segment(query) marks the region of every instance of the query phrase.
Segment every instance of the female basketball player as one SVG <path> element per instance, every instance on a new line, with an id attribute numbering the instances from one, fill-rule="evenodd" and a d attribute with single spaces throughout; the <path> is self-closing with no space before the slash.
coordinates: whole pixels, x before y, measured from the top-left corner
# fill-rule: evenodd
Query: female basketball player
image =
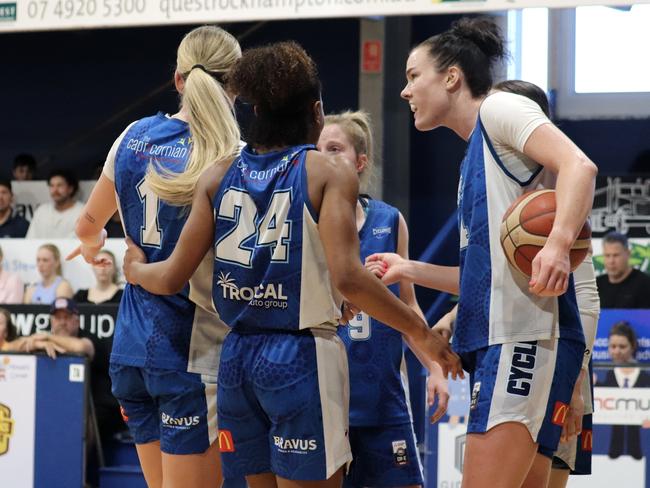
<path id="1" fill-rule="evenodd" d="M 345 485 L 358 487 L 391 486 L 420 486 L 423 482 L 422 471 L 415 440 L 408 394 L 408 383 L 403 354 L 403 343 L 401 334 L 361 312 L 345 327 L 339 327 L 339 335 L 347 348 L 350 376 L 350 441 L 354 460 L 345 479 Z M 318 149 L 326 154 L 345 158 L 355 167 L 362 186 L 366 183 L 373 168 L 373 141 L 369 116 L 363 112 L 346 112 L 325 117 L 325 125 L 318 141 Z M 395 252 L 408 260 L 408 230 L 404 218 L 397 209 L 383 202 L 360 195 L 356 205 L 356 226 L 359 233 L 362 259 L 375 252 Z M 404 282 L 389 288 L 419 315 L 424 317 L 416 299 L 412 283 Z M 448 397 L 446 391 L 437 391 L 439 405 L 435 417 L 443 415 Z M 370 270 L 381 274 L 380 263 L 370 263 Z M 433 374 L 439 374 L 437 363 L 432 363 Z"/>
<path id="2" fill-rule="evenodd" d="M 462 355 L 465 368 L 472 374 L 472 394 L 464 468 L 463 487 L 546 487 L 553 453 L 556 449 L 585 348 L 584 340 L 569 271 L 569 251 L 591 208 L 596 166 L 544 116 L 539 106 L 526 97 L 501 91 L 487 96 L 492 84 L 491 67 L 504 53 L 503 40 L 497 26 L 490 20 L 479 18 L 459 20 L 450 30 L 430 38 L 411 51 L 406 66 L 407 84 L 401 94 L 410 104 L 417 130 L 426 131 L 445 125 L 470 143 L 462 166 L 459 186 L 460 282 L 455 281 L 460 300 L 454 335 L 454 349 Z M 509 267 L 499 244 L 499 224 L 508 206 L 526 190 L 536 188 L 546 170 L 557 174 L 557 209 L 554 225 L 546 244 L 534 260 L 532 277 L 529 281 Z M 400 268 L 411 276 L 425 269 L 421 265 L 408 269 Z M 448 275 L 441 284 L 455 288 Z"/>
<path id="3" fill-rule="evenodd" d="M 174 295 L 155 296 L 136 286 L 126 285 L 119 310 L 110 367 L 114 395 L 121 405 L 124 417 L 135 439 L 138 453 L 147 483 L 151 487 L 219 486 L 221 480 L 216 427 L 216 382 L 213 378 L 218 368 L 218 345 L 224 334 L 211 303 L 209 278 L 211 257 L 206 255 L 206 272 L 201 280 L 188 277 Z M 159 114 L 134 122 L 117 139 L 110 151 L 101 176 L 88 201 L 76 230 L 82 244 L 78 250 L 88 262 L 95 264 L 105 236 L 103 227 L 119 206 L 127 235 L 141 246 L 150 262 L 167 258 L 175 246 L 188 213 L 184 206 L 190 203 L 198 177 L 204 169 L 215 161 L 234 155 L 238 150 L 239 130 L 232 111 L 233 98 L 226 89 L 224 78 L 242 54 L 236 39 L 221 29 L 205 25 L 188 33 L 179 45 L 174 83 L 181 96 L 181 109 L 173 116 Z"/>
<path id="4" fill-rule="evenodd" d="M 200 179 L 190 215 L 173 254 L 165 261 L 143 265 L 146 257 L 131 243 L 124 261 L 127 280 L 157 294 L 178 291 L 212 245 L 215 249 L 213 297 L 222 319 L 232 328 L 223 345 L 219 373 L 218 404 L 220 436 L 225 437 L 221 450 L 225 478 L 246 475 L 249 486 L 340 486 L 343 468 L 351 459 L 348 437 L 348 372 L 345 350 L 335 331 L 341 312 L 337 290 L 371 315 L 405 333 L 424 356 L 456 374 L 460 365 L 438 335 L 430 331 L 419 315 L 393 295 L 360 262 L 355 218 L 358 184 L 355 168 L 343 159 L 332 159 L 314 150 L 324 120 L 316 65 L 296 43 L 280 43 L 247 51 L 228 78 L 233 90 L 255 110 L 241 157 L 210 167 Z"/>

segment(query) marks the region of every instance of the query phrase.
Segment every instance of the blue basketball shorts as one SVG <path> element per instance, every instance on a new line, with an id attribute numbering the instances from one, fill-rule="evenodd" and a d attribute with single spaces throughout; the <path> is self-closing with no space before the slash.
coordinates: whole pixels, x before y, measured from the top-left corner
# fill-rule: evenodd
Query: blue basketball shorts
<path id="1" fill-rule="evenodd" d="M 233 331 L 228 334 L 222 348 L 218 382 L 218 398 L 219 438 L 224 478 L 231 478 L 269 472 L 290 480 L 327 480 L 340 468 L 352 460 L 348 437 L 349 399 L 347 358 L 343 344 L 334 331 L 312 329 L 295 333 L 282 333 L 243 334 Z"/>
<path id="2" fill-rule="evenodd" d="M 217 438 L 216 411 L 216 378 L 180 371 L 151 368 L 143 368 L 110 363 L 110 373 L 112 384 L 112 393 L 120 404 L 123 417 L 133 436 L 136 444 L 143 444 L 159 440 L 162 452 L 169 454 L 191 454 L 204 453 Z"/>
<path id="3" fill-rule="evenodd" d="M 412 423 L 366 427 L 350 427 L 350 440 L 353 456 L 353 460 L 347 475 L 344 480 L 344 487 L 356 488 L 369 487 L 396 487 L 423 484 L 423 472 Z"/>
<path id="4" fill-rule="evenodd" d="M 563 424 L 566 417 L 573 389 L 581 367 L 585 346 L 580 342 L 564 339 L 548 340 L 494 345 L 462 355 L 464 369 L 470 373 L 471 393 L 468 433 L 484 433 L 496 426 L 506 422 L 519 422 L 526 426 L 534 442 L 538 443 L 538 452 L 548 457 L 552 457 L 558 446 Z"/>

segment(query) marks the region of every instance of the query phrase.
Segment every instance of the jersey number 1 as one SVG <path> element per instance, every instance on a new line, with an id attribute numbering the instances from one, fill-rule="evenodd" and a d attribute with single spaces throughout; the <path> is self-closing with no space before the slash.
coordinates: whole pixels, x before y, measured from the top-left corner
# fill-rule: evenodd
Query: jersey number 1
<path id="1" fill-rule="evenodd" d="M 237 264 L 248 268 L 252 267 L 252 258 L 255 247 L 271 247 L 271 262 L 284 263 L 288 262 L 292 223 L 287 217 L 290 209 L 292 198 L 291 190 L 279 190 L 274 192 L 265 215 L 258 221 L 257 216 L 257 207 L 251 196 L 246 191 L 230 188 L 223 195 L 218 211 L 217 218 L 235 222 L 233 229 L 221 238 L 217 243 L 215 249 L 216 260 Z M 255 236 L 254 247 L 244 244 Z"/>
<path id="2" fill-rule="evenodd" d="M 143 206 L 143 224 L 140 237 L 141 245 L 160 248 L 162 239 L 162 232 L 160 228 L 158 219 L 159 199 L 158 195 L 152 191 L 144 178 L 143 178 L 136 187 L 140 200 Z"/>

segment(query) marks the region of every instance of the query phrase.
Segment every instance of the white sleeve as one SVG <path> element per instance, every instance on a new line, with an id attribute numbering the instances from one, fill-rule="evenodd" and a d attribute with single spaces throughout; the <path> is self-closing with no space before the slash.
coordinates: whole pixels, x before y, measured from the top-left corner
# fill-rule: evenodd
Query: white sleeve
<path id="1" fill-rule="evenodd" d="M 137 122 L 133 122 L 126 128 L 114 142 L 108 154 L 105 162 L 103 168 L 103 174 L 109 179 L 113 182 L 115 181 L 115 158 L 119 147 L 128 130 Z"/>
<path id="2" fill-rule="evenodd" d="M 47 237 L 41 233 L 41 215 L 43 210 L 40 204 L 34 212 L 27 232 L 25 238 L 30 239 L 36 238 Z"/>
<path id="3" fill-rule="evenodd" d="M 539 126 L 550 122 L 537 103 L 526 97 L 512 93 L 504 92 L 495 92 L 487 97 L 483 102 L 480 109 L 481 120 L 486 131 L 495 146 L 504 146 L 512 148 L 522 153 L 525 145 L 532 132 Z"/>
<path id="4" fill-rule="evenodd" d="M 588 255 L 573 273 L 575 286 L 576 297 L 584 333 L 586 345 L 585 355 L 583 359 L 583 369 L 588 368 L 588 364 L 591 356 L 596 335 L 598 322 L 600 311 L 600 302 L 591 255 Z"/>

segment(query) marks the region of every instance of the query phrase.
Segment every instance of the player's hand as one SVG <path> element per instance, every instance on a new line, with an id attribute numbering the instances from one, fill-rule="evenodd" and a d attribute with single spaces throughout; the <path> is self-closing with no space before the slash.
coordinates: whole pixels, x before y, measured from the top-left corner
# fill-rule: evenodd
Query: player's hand
<path id="1" fill-rule="evenodd" d="M 371 271 L 377 278 L 382 279 L 388 269 L 388 265 L 385 261 L 377 260 L 375 261 L 366 261 L 365 266 L 367 270 Z"/>
<path id="2" fill-rule="evenodd" d="M 105 258 L 97 259 L 96 256 L 104 246 L 107 235 L 106 229 L 102 229 L 98 238 L 98 243 L 95 245 L 89 245 L 82 243 L 64 258 L 68 261 L 71 260 L 80 255 L 81 255 L 86 262 L 94 266 L 98 266 L 103 267 L 111 265 L 112 263 L 109 259 Z"/>
<path id="3" fill-rule="evenodd" d="M 574 388 L 574 389 L 565 421 L 562 428 L 562 432 L 560 440 L 562 442 L 567 442 L 576 437 L 582 432 L 582 423 L 584 412 L 584 400 L 582 396 L 581 388 Z"/>
<path id="4" fill-rule="evenodd" d="M 453 334 L 453 322 L 449 314 L 445 314 L 431 329 L 440 334 L 443 338 L 449 342 Z"/>
<path id="5" fill-rule="evenodd" d="M 560 245 L 555 244 L 550 238 L 533 260 L 532 265 L 532 274 L 529 284 L 529 291 L 539 296 L 559 296 L 566 292 L 568 285 L 570 270 L 569 254 L 567 249 Z"/>
<path id="6" fill-rule="evenodd" d="M 365 261 L 366 267 L 374 265 L 372 263 L 379 264 L 379 268 L 374 266 L 380 270 L 384 269 L 380 277 L 385 285 L 391 285 L 400 281 L 403 279 L 402 269 L 408 261 L 403 258 L 398 254 L 394 253 L 376 253 L 367 257 Z"/>
<path id="7" fill-rule="evenodd" d="M 434 423 L 441 419 L 447 410 L 449 398 L 448 386 L 446 378 L 442 375 L 442 370 L 438 364 L 434 363 L 427 379 L 427 404 L 430 409 L 437 401 L 436 408 L 430 418 L 430 422 Z"/>
<path id="8" fill-rule="evenodd" d="M 147 264 L 146 254 L 128 237 L 126 237 L 127 250 L 126 250 L 123 262 L 123 269 L 124 275 L 128 283 L 133 284 L 138 284 L 135 280 L 134 269 L 134 265 L 139 264 Z"/>
<path id="9" fill-rule="evenodd" d="M 341 312 L 342 316 L 339 320 L 339 324 L 344 325 L 346 324 L 361 311 L 359 308 L 350 302 L 344 299 L 341 305 Z"/>
<path id="10" fill-rule="evenodd" d="M 428 360 L 437 362 L 440 366 L 444 377 L 451 375 L 453 379 L 464 378 L 464 374 L 460 359 L 451 349 L 448 342 L 438 333 L 427 327 L 423 330 L 420 330 L 410 338 L 410 343 L 425 355 Z"/>

